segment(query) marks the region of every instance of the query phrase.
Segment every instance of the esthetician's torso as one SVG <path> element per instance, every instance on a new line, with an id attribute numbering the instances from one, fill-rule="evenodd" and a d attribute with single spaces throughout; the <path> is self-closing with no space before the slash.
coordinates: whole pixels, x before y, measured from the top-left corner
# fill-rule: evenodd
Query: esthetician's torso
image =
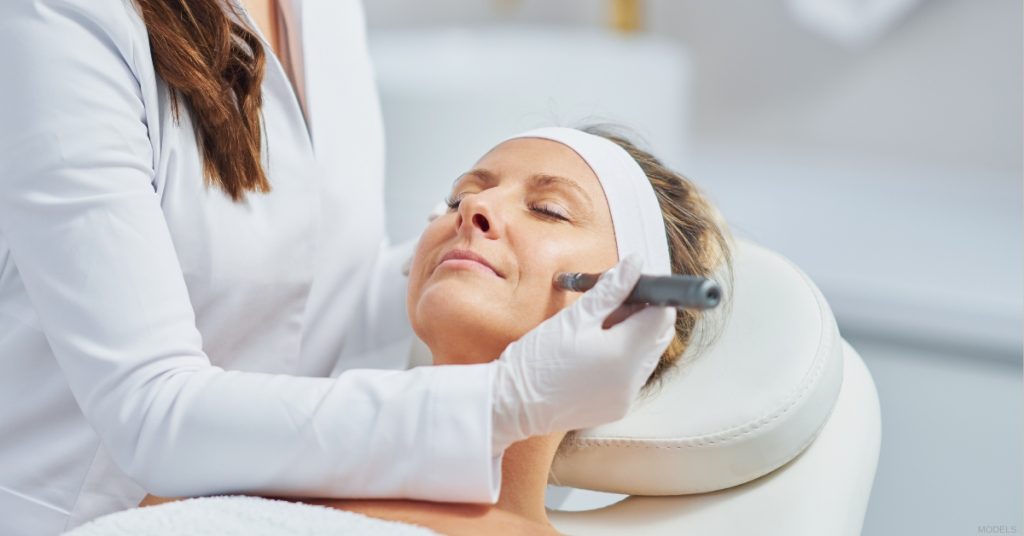
<path id="1" fill-rule="evenodd" d="M 159 198 L 188 290 L 203 348 L 215 365 L 228 369 L 324 376 L 339 368 L 404 366 L 405 353 L 370 354 L 365 349 L 405 339 L 410 334 L 404 309 L 404 284 L 395 268 L 395 285 L 371 280 L 380 276 L 385 223 L 383 207 L 383 138 L 378 100 L 366 49 L 363 9 L 357 0 L 281 0 L 283 30 L 277 34 L 305 103 L 306 114 L 280 62 L 269 53 L 263 85 L 264 152 L 272 193 L 250 194 L 244 203 L 233 202 L 218 188 L 204 184 L 201 159 L 187 111 L 183 107 L 180 124 L 173 120 L 167 89 L 155 76 L 144 25 L 127 0 L 92 0 L 81 8 L 119 42 L 127 42 L 134 55 L 124 60 L 137 81 L 150 143 L 138 150 L 152 151 L 153 187 Z M 24 533 L 54 534 L 99 514 L 134 506 L 146 494 L 114 466 L 68 390 L 4 240 L 0 235 L 0 358 L 5 361 L 0 381 L 0 406 L 19 410 L 0 413 L 0 512 L 18 512 L 33 524 Z M 396 318 L 392 326 L 365 326 L 363 300 L 382 299 L 378 318 Z M 368 289 L 397 287 L 394 296 L 368 296 Z"/>

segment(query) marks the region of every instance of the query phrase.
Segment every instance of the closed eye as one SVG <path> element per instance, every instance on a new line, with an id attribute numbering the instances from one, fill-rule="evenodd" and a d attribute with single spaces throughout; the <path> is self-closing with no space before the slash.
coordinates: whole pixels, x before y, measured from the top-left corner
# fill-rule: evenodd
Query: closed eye
<path id="1" fill-rule="evenodd" d="M 548 207 L 544 205 L 533 204 L 529 206 L 530 210 L 546 218 L 554 220 L 569 222 L 571 221 L 568 216 L 554 209 Z M 454 211 L 458 209 L 463 198 L 468 194 L 464 193 L 459 195 L 446 197 L 445 202 L 449 211 Z"/>
<path id="2" fill-rule="evenodd" d="M 463 194 L 453 197 L 446 197 L 445 201 L 447 205 L 449 211 L 457 210 L 461 202 L 461 201 L 465 194 Z"/>
<path id="3" fill-rule="evenodd" d="M 545 217 L 562 221 L 569 222 L 569 218 L 563 214 L 554 210 L 543 205 L 530 205 L 530 209 L 535 212 L 541 214 Z"/>

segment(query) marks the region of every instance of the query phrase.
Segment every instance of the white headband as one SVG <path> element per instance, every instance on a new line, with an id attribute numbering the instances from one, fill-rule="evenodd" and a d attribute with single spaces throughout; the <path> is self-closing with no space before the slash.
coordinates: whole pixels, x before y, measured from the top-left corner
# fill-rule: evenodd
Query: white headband
<path id="1" fill-rule="evenodd" d="M 620 261 L 631 254 L 636 254 L 643 258 L 643 272 L 654 275 L 671 275 L 670 254 L 662 212 L 652 185 L 639 165 L 623 148 L 608 139 L 572 128 L 556 127 L 546 127 L 531 130 L 509 137 L 505 141 L 521 138 L 541 138 L 561 143 L 576 152 L 594 172 L 603 188 L 609 207 Z"/>

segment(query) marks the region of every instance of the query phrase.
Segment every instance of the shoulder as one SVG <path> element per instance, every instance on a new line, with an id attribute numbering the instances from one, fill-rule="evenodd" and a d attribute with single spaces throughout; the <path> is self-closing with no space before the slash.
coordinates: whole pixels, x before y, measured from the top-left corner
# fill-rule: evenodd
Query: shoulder
<path id="1" fill-rule="evenodd" d="M 151 168 L 157 156 L 160 110 L 160 95 L 148 44 L 148 34 L 132 0 L 0 0 L 0 51 L 0 75 L 13 83 L 0 83 L 0 162 L 0 168 L 10 164 L 23 177 L 33 177 L 48 166 L 70 166 L 69 161 L 77 159 L 74 167 L 84 170 L 89 164 L 110 163 L 109 155 L 98 147 L 117 147 L 121 155 L 131 155 L 133 165 Z M 33 158 L 19 158 L 28 150 Z"/>
<path id="2" fill-rule="evenodd" d="M 16 96 L 31 97 L 33 91 L 46 95 L 77 91 L 96 85 L 107 87 L 117 85 L 125 96 L 134 94 L 146 102 L 156 96 L 155 73 L 150 52 L 148 33 L 134 0 L 0 0 L 0 49 L 17 50 L 17 54 L 0 54 L 0 72 L 19 80 L 19 84 L 5 89 L 13 94 L 4 98 L 16 102 Z"/>
<path id="3" fill-rule="evenodd" d="M 326 500 L 313 502 L 320 505 L 358 513 L 372 517 L 418 525 L 452 536 L 485 534 L 504 535 L 534 535 L 557 534 L 550 526 L 543 525 L 488 505 L 437 503 L 422 501 L 398 500 Z"/>
<path id="4" fill-rule="evenodd" d="M 17 37 L 36 36 L 30 42 L 34 46 L 68 47 L 83 39 L 99 39 L 108 43 L 128 59 L 138 51 L 143 42 L 148 53 L 148 36 L 141 16 L 134 0 L 3 0 L 0 5 L 0 40 L 5 39 L 4 35 Z"/>
<path id="5" fill-rule="evenodd" d="M 4 21 L 25 22 L 37 21 L 45 23 L 60 24 L 68 21 L 80 24 L 97 26 L 115 33 L 124 33 L 135 29 L 134 18 L 141 20 L 137 5 L 133 0 L 90 0 L 86 2 L 78 0 L 4 0 L 0 5 L 0 11 Z"/>

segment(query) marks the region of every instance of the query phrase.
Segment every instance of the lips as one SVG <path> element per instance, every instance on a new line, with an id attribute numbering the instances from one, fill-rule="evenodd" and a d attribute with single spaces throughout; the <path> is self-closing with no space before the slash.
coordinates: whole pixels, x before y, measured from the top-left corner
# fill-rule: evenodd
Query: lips
<path id="1" fill-rule="evenodd" d="M 460 249 L 453 249 L 444 254 L 438 263 L 439 264 L 452 259 L 466 260 L 476 262 L 488 268 L 498 276 L 504 279 L 504 275 L 500 272 L 484 257 L 472 251 Z"/>

